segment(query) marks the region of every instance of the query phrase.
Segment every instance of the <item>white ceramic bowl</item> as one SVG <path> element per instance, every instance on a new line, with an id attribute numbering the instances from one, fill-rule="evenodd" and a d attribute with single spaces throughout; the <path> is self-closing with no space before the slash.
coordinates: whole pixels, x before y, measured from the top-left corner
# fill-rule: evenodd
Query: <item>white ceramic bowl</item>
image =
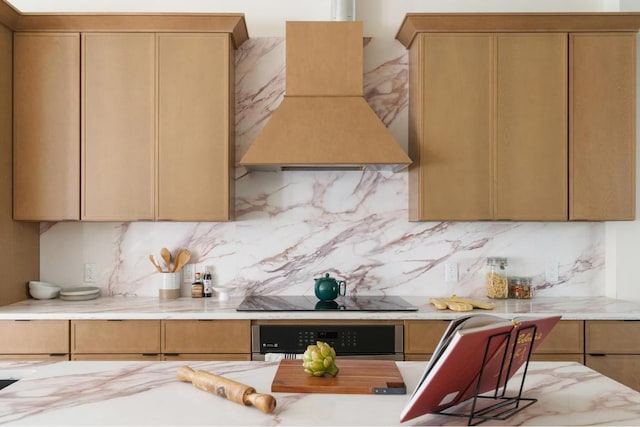
<path id="1" fill-rule="evenodd" d="M 51 284 L 46 282 L 36 281 L 29 281 L 29 291 L 32 297 L 38 299 L 51 299 L 57 297 L 61 289 L 59 286 Z"/>

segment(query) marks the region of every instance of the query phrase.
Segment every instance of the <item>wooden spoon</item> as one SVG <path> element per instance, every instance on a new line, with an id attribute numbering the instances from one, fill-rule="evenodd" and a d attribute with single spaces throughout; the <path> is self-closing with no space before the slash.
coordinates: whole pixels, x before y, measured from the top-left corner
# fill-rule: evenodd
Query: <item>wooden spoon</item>
<path id="1" fill-rule="evenodd" d="M 164 261 L 166 266 L 167 272 L 171 272 L 171 254 L 169 250 L 165 247 L 164 246 L 161 250 L 161 256 Z"/>
<path id="2" fill-rule="evenodd" d="M 149 258 L 152 263 L 156 268 L 159 272 L 163 272 L 162 268 L 160 266 L 156 261 L 154 256 L 151 254 L 150 253 Z"/>
<path id="3" fill-rule="evenodd" d="M 175 267 L 173 271 L 175 272 L 179 272 L 183 267 L 185 265 L 189 262 L 191 256 L 191 252 L 188 250 L 181 250 L 179 254 L 175 263 Z"/>

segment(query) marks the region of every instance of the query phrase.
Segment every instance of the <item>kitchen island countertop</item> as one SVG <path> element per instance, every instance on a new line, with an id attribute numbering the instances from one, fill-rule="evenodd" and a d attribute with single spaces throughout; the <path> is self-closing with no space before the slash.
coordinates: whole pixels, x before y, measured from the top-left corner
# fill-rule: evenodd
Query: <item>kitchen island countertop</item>
<path id="1" fill-rule="evenodd" d="M 220 301 L 215 298 L 181 298 L 170 300 L 161 300 L 155 297 L 103 297 L 86 301 L 41 300 L 29 299 L 0 308 L 0 320 L 75 319 L 282 319 L 364 319 L 410 320 L 453 319 L 465 313 L 436 309 L 428 302 L 430 297 L 420 296 L 402 296 L 406 301 L 417 307 L 418 311 L 399 312 L 341 311 L 277 312 L 261 312 L 257 311 L 237 312 L 236 307 L 242 302 L 242 297 L 233 297 L 226 301 Z M 561 315 L 564 320 L 640 320 L 640 302 L 620 300 L 606 297 L 535 297 L 529 300 L 489 300 L 495 304 L 494 310 L 475 310 L 509 318 L 521 315 Z"/>
<path id="2" fill-rule="evenodd" d="M 399 416 L 425 367 L 425 362 L 397 362 L 407 387 L 407 395 L 392 395 L 271 393 L 270 388 L 278 362 L 4 362 L 0 363 L 0 377 L 20 380 L 0 391 L 0 424 L 21 425 L 106 425 L 252 425 L 256 426 L 283 425 L 400 425 Z M 485 425 L 640 425 L 640 394 L 584 366 L 570 362 L 531 362 L 522 396 L 539 399 L 536 403 L 504 421 L 489 421 Z M 254 387 L 258 393 L 270 393 L 278 400 L 274 413 L 267 414 L 201 390 L 176 378 L 177 368 L 183 365 L 218 374 Z M 468 419 L 429 414 L 409 421 L 403 425 L 466 425 Z"/>

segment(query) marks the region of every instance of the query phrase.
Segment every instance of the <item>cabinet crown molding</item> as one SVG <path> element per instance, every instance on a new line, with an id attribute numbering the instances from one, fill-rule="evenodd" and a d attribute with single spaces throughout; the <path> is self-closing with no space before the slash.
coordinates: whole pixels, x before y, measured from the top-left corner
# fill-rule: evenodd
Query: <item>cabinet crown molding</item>
<path id="1" fill-rule="evenodd" d="M 236 49 L 249 38 L 244 14 L 222 13 L 116 13 L 21 13 L 3 0 L 0 0 L 0 23 L 14 31 L 61 31 L 76 32 L 89 31 L 173 32 L 196 32 L 229 33 Z"/>
<path id="2" fill-rule="evenodd" d="M 626 31 L 637 32 L 640 28 L 640 13 L 612 12 L 608 13 L 598 12 L 586 13 L 407 13 L 396 35 L 396 39 L 400 41 L 406 48 L 410 47 L 417 33 L 460 32 L 607 32 Z"/>

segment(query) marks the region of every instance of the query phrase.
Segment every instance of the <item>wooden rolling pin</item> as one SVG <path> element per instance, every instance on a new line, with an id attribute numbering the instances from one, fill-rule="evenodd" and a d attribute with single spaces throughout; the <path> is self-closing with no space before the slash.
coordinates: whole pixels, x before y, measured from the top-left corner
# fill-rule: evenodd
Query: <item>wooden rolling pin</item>
<path id="1" fill-rule="evenodd" d="M 272 395 L 256 393 L 254 388 L 232 380 L 201 370 L 195 371 L 187 366 L 181 366 L 178 370 L 177 376 L 179 380 L 191 383 L 198 388 L 225 398 L 234 402 L 249 406 L 253 406 L 265 413 L 272 413 L 276 406 L 276 400 Z"/>

